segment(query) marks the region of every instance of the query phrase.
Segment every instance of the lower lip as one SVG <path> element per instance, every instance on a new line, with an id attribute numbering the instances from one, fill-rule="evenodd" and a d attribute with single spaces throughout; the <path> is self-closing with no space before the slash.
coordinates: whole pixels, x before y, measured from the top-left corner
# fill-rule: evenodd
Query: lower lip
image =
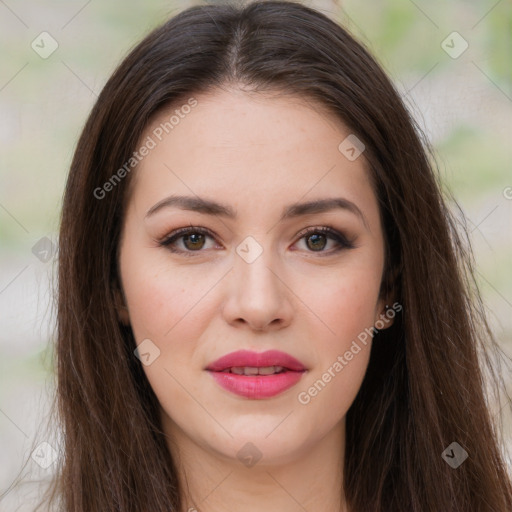
<path id="1" fill-rule="evenodd" d="M 253 376 L 248 376 L 225 372 L 210 372 L 216 382 L 223 388 L 235 394 L 251 399 L 261 399 L 273 397 L 283 392 L 296 384 L 305 372 L 289 371 L 277 374 L 264 376 L 259 375 Z"/>

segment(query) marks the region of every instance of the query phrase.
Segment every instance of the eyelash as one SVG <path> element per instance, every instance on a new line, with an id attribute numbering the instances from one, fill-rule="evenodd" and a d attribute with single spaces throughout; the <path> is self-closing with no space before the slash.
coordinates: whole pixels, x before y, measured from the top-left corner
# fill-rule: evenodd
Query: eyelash
<path id="1" fill-rule="evenodd" d="M 329 255 L 343 250 L 352 249 L 356 247 L 354 243 L 346 238 L 342 233 L 330 226 L 308 228 L 298 234 L 300 240 L 312 234 L 322 234 L 327 235 L 339 245 L 331 251 L 309 251 L 307 252 Z M 182 254 L 188 257 L 204 251 L 200 249 L 196 251 L 176 249 L 170 245 L 187 234 L 201 234 L 216 238 L 208 229 L 199 227 L 190 226 L 190 227 L 178 229 L 158 242 L 159 245 L 165 247 L 169 250 L 174 253 Z"/>

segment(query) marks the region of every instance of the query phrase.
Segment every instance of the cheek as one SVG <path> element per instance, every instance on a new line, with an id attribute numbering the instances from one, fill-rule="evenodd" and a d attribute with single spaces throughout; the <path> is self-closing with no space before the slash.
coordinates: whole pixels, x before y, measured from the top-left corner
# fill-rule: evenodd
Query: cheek
<path id="1" fill-rule="evenodd" d="M 177 266 L 171 267 L 166 253 L 157 249 L 132 246 L 128 243 L 122 248 L 120 264 L 123 286 L 129 312 L 130 322 L 137 346 L 144 341 L 150 348 L 152 355 L 150 364 L 142 366 L 144 371 L 161 402 L 169 396 L 178 397 L 182 391 L 173 376 L 180 382 L 187 382 L 188 368 L 198 365 L 196 350 L 208 320 L 206 309 L 217 278 L 209 271 L 198 266 L 187 271 Z M 186 401 L 186 395 L 181 398 Z"/>
<path id="2" fill-rule="evenodd" d="M 366 260 L 361 260 L 347 268 L 339 270 L 328 279 L 320 281 L 323 286 L 311 288 L 305 296 L 306 288 L 300 293 L 307 298 L 308 304 L 321 321 L 316 323 L 316 330 L 309 331 L 309 336 L 315 345 L 317 359 L 313 368 L 298 390 L 297 400 L 300 405 L 327 425 L 332 425 L 343 417 L 355 398 L 365 376 L 370 354 L 381 276 L 380 260 L 372 256 Z"/>
<path id="3" fill-rule="evenodd" d="M 323 324 L 325 333 L 321 338 L 332 344 L 337 345 L 343 340 L 347 340 L 355 336 L 364 328 L 373 325 L 376 307 L 378 288 L 351 278 L 347 279 L 341 278 L 321 292 L 310 292 L 306 295 L 308 304 L 315 313 L 319 321 Z"/>
<path id="4" fill-rule="evenodd" d="M 190 273 L 182 272 L 178 269 L 171 271 L 168 264 L 160 258 L 151 258 L 151 254 L 138 256 L 137 251 L 130 251 L 129 248 L 121 259 L 121 270 L 123 277 L 123 285 L 126 298 L 132 327 L 137 343 L 146 338 L 161 340 L 171 337 L 172 333 L 180 327 L 180 323 L 188 314 L 193 313 L 193 309 L 199 302 L 207 290 L 207 283 L 198 276 L 194 280 L 190 280 Z"/>
<path id="5" fill-rule="evenodd" d="M 332 353 L 343 350 L 354 339 L 367 328 L 373 326 L 377 312 L 381 275 L 381 263 L 377 257 L 371 257 L 352 262 L 344 268 L 336 269 L 332 273 L 310 279 L 303 276 L 296 280 L 296 289 L 299 295 L 317 319 L 318 336 L 314 338 L 319 343 L 324 343 L 323 353 Z"/>
<path id="6" fill-rule="evenodd" d="M 143 369 L 150 384 L 164 408 L 169 408 L 174 402 L 187 403 L 187 396 L 178 383 L 186 382 L 186 369 L 190 367 L 201 329 L 200 322 L 196 321 L 201 313 L 201 299 L 208 289 L 206 281 L 199 279 L 191 281 L 188 273 L 176 269 L 172 270 L 159 258 L 151 258 L 151 252 L 145 253 L 142 249 L 130 251 L 128 245 L 121 259 L 121 271 L 123 278 L 123 286 L 129 312 L 130 321 L 136 344 L 146 343 L 152 356 L 148 365 L 144 364 Z M 187 390 L 196 393 L 192 383 L 188 383 Z"/>

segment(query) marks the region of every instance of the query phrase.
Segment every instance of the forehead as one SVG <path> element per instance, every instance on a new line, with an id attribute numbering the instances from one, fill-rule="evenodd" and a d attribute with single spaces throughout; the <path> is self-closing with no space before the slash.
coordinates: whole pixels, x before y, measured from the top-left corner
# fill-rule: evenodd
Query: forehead
<path id="1" fill-rule="evenodd" d="M 241 211 L 245 204 L 252 212 L 261 210 L 263 202 L 269 207 L 301 198 L 308 199 L 343 194 L 350 199 L 366 202 L 374 200 L 364 155 L 351 162 L 339 151 L 339 145 L 351 134 L 341 121 L 316 102 L 297 96 L 218 90 L 210 93 L 190 96 L 158 113 L 151 121 L 140 142 L 150 141 L 152 148 L 138 165 L 134 174 L 134 199 L 149 208 L 165 195 L 172 193 L 223 198 L 226 202 L 238 204 Z"/>

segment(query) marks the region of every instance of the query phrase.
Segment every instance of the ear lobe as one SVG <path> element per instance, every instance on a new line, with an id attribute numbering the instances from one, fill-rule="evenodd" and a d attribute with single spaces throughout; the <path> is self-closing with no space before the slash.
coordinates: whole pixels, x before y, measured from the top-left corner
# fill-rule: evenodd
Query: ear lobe
<path id="1" fill-rule="evenodd" d="M 115 308 L 117 313 L 118 319 L 122 324 L 126 325 L 130 325 L 130 321 L 129 312 L 124 299 L 123 295 L 121 291 L 118 287 L 115 287 L 114 292 L 114 296 Z"/>
<path id="2" fill-rule="evenodd" d="M 402 272 L 402 265 L 397 265 L 395 264 L 385 275 L 381 284 L 380 295 L 381 298 L 378 304 L 377 312 L 380 312 L 376 316 L 374 326 L 379 330 L 383 330 L 389 328 L 392 324 L 393 326 L 395 314 L 403 308 L 395 300 L 395 298 L 398 293 L 397 288 L 398 281 Z"/>
<path id="3" fill-rule="evenodd" d="M 384 306 L 384 301 L 380 301 L 378 310 L 380 313 L 375 317 L 374 327 L 380 331 L 387 329 L 393 325 L 394 321 L 394 317 L 396 316 L 396 312 L 393 307 L 388 304 L 396 304 L 392 302 L 394 301 L 387 299 Z"/>

